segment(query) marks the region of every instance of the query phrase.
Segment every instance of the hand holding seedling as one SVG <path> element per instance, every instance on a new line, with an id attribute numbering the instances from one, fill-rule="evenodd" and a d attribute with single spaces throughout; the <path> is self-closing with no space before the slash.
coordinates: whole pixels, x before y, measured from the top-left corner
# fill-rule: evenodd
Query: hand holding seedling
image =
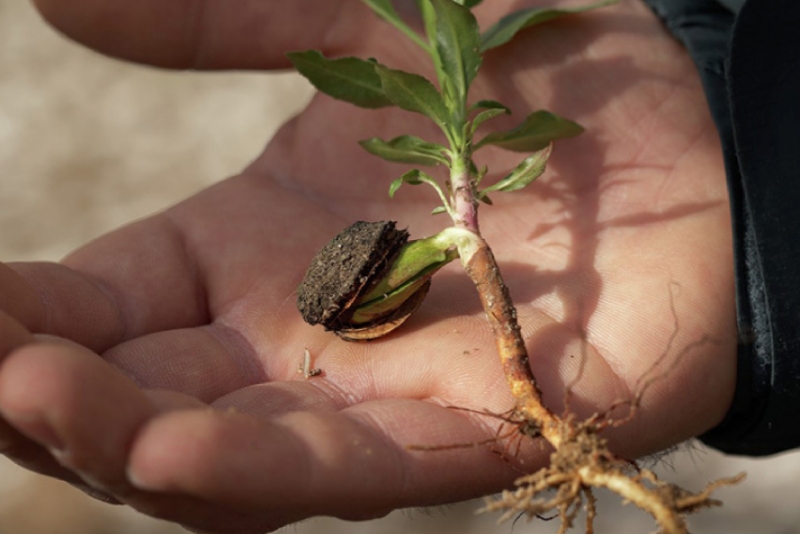
<path id="1" fill-rule="evenodd" d="M 476 136 L 482 124 L 512 111 L 497 100 L 469 101 L 469 90 L 487 53 L 510 42 L 518 32 L 567 14 L 610 5 L 608 1 L 571 10 L 530 8 L 513 12 L 482 33 L 471 10 L 482 0 L 417 0 L 424 31 L 422 37 L 399 15 L 389 0 L 363 0 L 374 12 L 408 37 L 430 57 L 439 89 L 424 76 L 389 67 L 374 58 L 326 58 L 316 50 L 288 54 L 296 68 L 326 95 L 369 109 L 393 106 L 428 117 L 440 130 L 446 145 L 408 134 L 388 140 L 374 137 L 359 142 L 367 151 L 390 162 L 447 167 L 450 172 L 439 180 L 415 167 L 391 182 L 390 197 L 404 184 L 431 186 L 442 202 L 431 214 L 447 213 L 453 226 L 429 238 L 407 242 L 407 232 L 396 229 L 394 221 L 357 222 L 341 232 L 315 256 L 298 290 L 297 307 L 306 322 L 325 326 L 347 341 L 362 341 L 380 338 L 400 326 L 421 304 L 429 290 L 432 275 L 457 256 L 476 289 L 495 339 L 498 358 L 514 401 L 506 421 L 516 427 L 518 446 L 527 438 L 541 438 L 554 449 L 549 465 L 515 480 L 518 490 L 503 492 L 502 497 L 487 504 L 486 511 L 503 510 L 502 520 L 522 513 L 532 519 L 557 511 L 560 522 L 559 534 L 571 528 L 581 508 L 586 508 L 586 533 L 592 533 L 596 507 L 595 487 L 608 489 L 651 514 L 664 534 L 687 534 L 685 514 L 721 503 L 709 496 L 721 486 L 737 483 L 744 475 L 715 482 L 696 494 L 659 480 L 655 474 L 612 452 L 601 432 L 631 421 L 649 387 L 665 374 L 657 369 L 671 356 L 674 364 L 713 341 L 705 336 L 672 354 L 680 323 L 670 286 L 670 312 L 676 324 L 662 354 L 639 379 L 627 398 L 621 398 L 582 420 L 571 408 L 572 386 L 581 379 L 588 361 L 586 331 L 579 326 L 579 359 L 577 375 L 565 388 L 563 412 L 559 416 L 544 401 L 519 324 L 518 314 L 491 248 L 482 237 L 478 221 L 479 203 L 492 204 L 488 194 L 515 192 L 528 186 L 544 172 L 553 141 L 581 134 L 580 126 L 542 109 L 530 114 L 513 129 Z M 503 178 L 488 186 L 482 183 L 490 168 L 477 165 L 474 152 L 489 145 L 529 154 Z M 619 406 L 627 407 L 627 416 L 613 415 Z M 495 441 L 508 438 L 498 428 Z"/>
<path id="2" fill-rule="evenodd" d="M 407 445 L 448 445 L 492 438 L 499 420 L 443 407 L 452 405 L 503 414 L 515 404 L 496 359 L 492 335 L 470 281 L 452 264 L 439 272 L 423 305 L 398 333 L 367 345 L 352 345 L 303 323 L 294 310 L 294 291 L 311 257 L 333 234 L 354 220 L 396 220 L 416 238 L 441 231 L 445 215 L 429 216 L 437 200 L 427 188 L 403 186 L 391 200 L 385 190 L 408 166 L 385 163 L 362 150 L 357 140 L 410 134 L 435 140 L 439 130 L 420 115 L 394 109 L 362 110 L 320 95 L 303 114 L 282 129 L 261 157 L 242 173 L 163 213 L 101 238 L 65 259 L 66 267 L 21 264 L 2 271 L 0 399 L 3 450 L 29 468 L 97 489 L 146 512 L 206 531 L 258 532 L 317 514 L 367 519 L 397 507 L 448 502 L 499 490 L 519 474 L 487 446 L 436 453 L 407 450 Z M 544 108 L 578 122 L 588 133 L 555 144 L 546 175 L 522 191 L 492 195 L 495 205 L 481 209 L 480 230 L 492 247 L 516 305 L 531 364 L 548 406 L 559 414 L 565 386 L 571 384 L 570 408 L 583 417 L 633 395 L 639 379 L 662 361 L 633 421 L 607 433 L 615 453 L 631 458 L 666 447 L 712 427 L 727 410 L 734 381 L 734 316 L 727 202 L 719 147 L 692 64 L 643 6 L 629 1 L 616 7 L 550 23 L 487 55 L 470 95 L 503 102 L 514 114 L 493 120 L 491 126 L 508 130 L 532 111 Z M 285 67 L 284 52 L 316 48 L 331 56 L 374 57 L 389 66 L 430 75 L 423 50 L 376 19 L 361 2 L 257 2 L 211 15 L 195 34 L 177 31 L 189 15 L 148 12 L 145 3 L 121 3 L 104 18 L 118 31 L 94 33 L 95 4 L 40 2 L 54 23 L 72 36 L 110 54 L 173 67 Z M 518 165 L 519 154 L 486 148 L 487 185 Z M 530 470 L 547 462 L 548 451 L 528 442 L 510 463 Z M 484 26 L 510 11 L 512 3 L 495 1 L 474 10 Z M 296 372 L 306 346 L 325 375 L 304 381 Z M 136 33 L 128 23 L 152 16 L 150 33 Z M 704 337 L 713 341 L 677 360 L 682 348 Z M 31 338 L 31 332 L 50 333 L 72 341 Z"/>

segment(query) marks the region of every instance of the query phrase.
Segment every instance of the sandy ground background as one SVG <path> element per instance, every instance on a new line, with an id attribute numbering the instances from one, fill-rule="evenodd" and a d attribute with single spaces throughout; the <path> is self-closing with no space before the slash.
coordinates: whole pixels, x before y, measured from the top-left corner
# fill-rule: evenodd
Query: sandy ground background
<path id="1" fill-rule="evenodd" d="M 283 120 L 300 110 L 312 94 L 308 86 L 293 74 L 201 74 L 161 72 L 113 61 L 70 43 L 47 27 L 25 0 L 0 0 L 0 260 L 55 260 L 82 243 L 113 228 L 163 208 L 239 170 L 256 155 Z M 721 492 L 727 506 L 691 519 L 694 533 L 775 534 L 800 533 L 800 453 L 761 460 L 727 458 L 712 451 L 684 448 L 659 462 L 659 470 L 672 480 L 694 489 L 709 479 L 748 470 L 747 484 Z M 176 526 L 150 519 L 128 509 L 100 504 L 61 483 L 25 472 L 0 458 L 0 534 L 161 534 L 185 532 Z M 413 533 L 447 534 L 512 533 L 510 524 L 494 527 L 494 518 L 472 516 L 479 503 L 471 502 L 433 510 L 396 512 L 381 520 L 354 524 L 322 517 L 288 528 L 289 533 Z M 597 532 L 624 534 L 651 532 L 652 523 L 640 513 L 606 498 Z M 520 521 L 513 532 L 555 533 L 555 522 L 526 525 Z"/>

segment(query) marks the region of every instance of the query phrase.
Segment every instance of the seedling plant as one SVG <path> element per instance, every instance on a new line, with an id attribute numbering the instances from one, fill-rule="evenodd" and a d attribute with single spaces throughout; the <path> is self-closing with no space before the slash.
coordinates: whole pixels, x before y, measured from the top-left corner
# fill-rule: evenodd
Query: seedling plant
<path id="1" fill-rule="evenodd" d="M 397 12 L 390 0 L 361 0 L 379 16 L 429 55 L 436 74 L 436 84 L 421 75 L 391 68 L 375 60 L 352 57 L 330 59 L 313 50 L 288 54 L 293 64 L 320 92 L 364 108 L 396 107 L 426 116 L 440 129 L 446 144 L 406 134 L 389 140 L 374 138 L 361 141 L 362 147 L 379 158 L 416 166 L 390 182 L 389 195 L 393 197 L 402 185 L 428 185 L 439 201 L 432 214 L 446 213 L 453 224 L 434 236 L 408 242 L 408 233 L 395 227 L 394 221 L 358 222 L 340 233 L 314 259 L 298 292 L 298 307 L 307 322 L 325 326 L 347 340 L 367 340 L 379 337 L 399 326 L 422 302 L 435 271 L 457 258 L 476 288 L 495 339 L 499 359 L 515 403 L 511 416 L 526 439 L 543 438 L 553 449 L 549 466 L 518 479 L 516 491 L 507 491 L 487 504 L 485 511 L 502 511 L 504 519 L 522 514 L 532 518 L 556 511 L 563 532 L 570 528 L 582 506 L 586 511 L 586 532 L 592 532 L 596 512 L 593 488 L 606 488 L 651 514 L 663 533 L 676 534 L 688 532 L 683 514 L 720 503 L 710 497 L 714 490 L 739 478 L 717 481 L 695 494 L 658 479 L 655 474 L 611 453 L 600 431 L 628 420 L 611 418 L 612 408 L 581 421 L 569 413 L 559 416 L 544 405 L 517 320 L 516 311 L 489 244 L 481 236 L 478 218 L 479 204 L 492 204 L 491 196 L 519 191 L 534 182 L 545 170 L 554 141 L 578 135 L 584 130 L 576 123 L 541 109 L 529 114 L 515 128 L 478 135 L 479 126 L 512 111 L 501 102 L 490 100 L 469 101 L 469 90 L 479 71 L 485 52 L 510 42 L 519 32 L 563 16 L 612 4 L 614 0 L 568 9 L 530 8 L 511 13 L 482 33 L 471 10 L 482 0 L 416 0 L 425 31 L 417 33 Z M 489 145 L 526 155 L 508 175 L 487 185 L 488 168 L 477 163 L 475 154 Z M 438 179 L 420 168 L 442 166 L 448 170 L 446 179 Z M 634 413 L 639 398 L 626 400 L 630 418 Z"/>

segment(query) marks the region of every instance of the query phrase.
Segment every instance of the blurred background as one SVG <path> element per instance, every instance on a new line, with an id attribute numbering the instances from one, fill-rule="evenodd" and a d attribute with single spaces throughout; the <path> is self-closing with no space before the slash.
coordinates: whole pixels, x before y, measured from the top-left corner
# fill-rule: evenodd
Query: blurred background
<path id="1" fill-rule="evenodd" d="M 46 26 L 26 0 L 0 0 L 0 260 L 56 260 L 77 246 L 113 228 L 166 207 L 239 170 L 256 156 L 283 121 L 303 108 L 313 91 L 292 73 L 265 74 L 164 72 L 113 61 L 69 42 Z M 761 460 L 729 458 L 697 446 L 686 446 L 654 462 L 658 473 L 690 489 L 699 489 L 708 480 L 746 470 L 749 478 L 743 485 L 719 492 L 726 507 L 707 511 L 689 520 L 695 534 L 800 534 L 800 452 Z M 185 532 L 177 526 L 145 517 L 128 509 L 98 503 L 62 483 L 29 474 L 0 457 L 0 534 L 164 534 Z M 495 517 L 473 515 L 481 503 L 477 501 L 437 509 L 400 511 L 380 520 L 354 524 L 323 517 L 286 528 L 301 534 L 331 533 L 374 534 L 414 533 L 447 534 L 546 533 L 557 531 L 556 521 L 494 525 Z M 620 506 L 616 499 L 602 496 L 597 533 L 640 534 L 653 531 L 652 521 L 630 506 Z"/>

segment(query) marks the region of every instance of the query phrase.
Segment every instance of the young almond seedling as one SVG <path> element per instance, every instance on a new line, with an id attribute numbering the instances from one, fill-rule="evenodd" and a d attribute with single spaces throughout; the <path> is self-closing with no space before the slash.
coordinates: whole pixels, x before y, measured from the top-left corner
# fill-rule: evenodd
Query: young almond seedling
<path id="1" fill-rule="evenodd" d="M 315 50 L 288 54 L 296 69 L 321 91 L 333 97 L 366 108 L 394 106 L 429 117 L 443 133 L 446 145 L 406 134 L 389 140 L 374 138 L 360 142 L 364 149 L 389 161 L 422 166 L 447 166 L 450 177 L 443 183 L 416 167 L 391 182 L 388 195 L 393 196 L 403 184 L 428 184 L 441 202 L 432 213 L 447 213 L 454 224 L 431 237 L 414 241 L 392 221 L 358 222 L 343 231 L 317 254 L 298 290 L 298 308 L 307 322 L 324 326 L 346 340 L 370 340 L 394 330 L 417 309 L 427 293 L 433 273 L 457 257 L 475 285 L 492 330 L 503 370 L 516 403 L 512 418 L 528 438 L 543 437 L 554 449 L 548 467 L 517 480 L 518 489 L 488 504 L 485 510 L 503 510 L 506 518 L 522 513 L 532 518 L 556 510 L 561 520 L 561 532 L 569 528 L 583 504 L 587 511 L 586 532 L 591 532 L 596 506 L 592 488 L 605 487 L 650 513 L 665 534 L 687 533 L 683 514 L 720 503 L 709 496 L 718 487 L 737 482 L 742 477 L 710 483 L 702 492 L 694 494 L 659 480 L 650 470 L 638 469 L 609 451 L 601 430 L 620 423 L 606 414 L 579 421 L 571 414 L 560 418 L 544 406 L 517 321 L 515 309 L 489 245 L 481 235 L 478 223 L 478 204 L 491 204 L 490 194 L 514 192 L 529 185 L 544 172 L 554 141 L 582 133 L 580 125 L 546 111 L 534 111 L 512 130 L 492 132 L 476 140 L 477 127 L 494 118 L 512 112 L 498 101 L 484 100 L 470 103 L 467 96 L 487 51 L 505 44 L 522 30 L 568 14 L 610 5 L 612 0 L 572 9 L 524 9 L 510 14 L 481 34 L 472 10 L 481 0 L 416 0 L 424 25 L 424 35 L 417 34 L 397 13 L 390 0 L 363 0 L 376 14 L 422 48 L 432 60 L 438 84 L 416 74 L 390 68 L 376 60 L 351 57 L 328 59 Z M 528 154 L 507 176 L 488 186 L 482 183 L 488 169 L 475 163 L 475 153 L 488 145 Z M 639 398 L 629 402 L 632 414 Z"/>

